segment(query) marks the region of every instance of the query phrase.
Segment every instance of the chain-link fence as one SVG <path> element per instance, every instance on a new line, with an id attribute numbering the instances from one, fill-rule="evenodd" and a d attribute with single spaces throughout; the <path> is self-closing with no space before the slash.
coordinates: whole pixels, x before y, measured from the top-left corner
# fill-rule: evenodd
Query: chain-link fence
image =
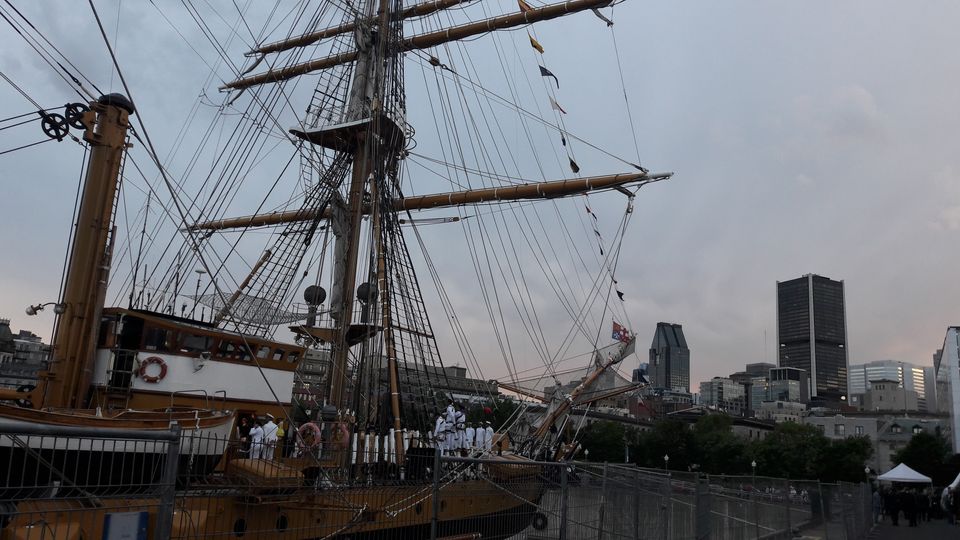
<path id="1" fill-rule="evenodd" d="M 339 453 L 278 447 L 258 459 L 236 441 L 206 438 L 191 430 L 140 431 L 0 423 L 0 539 L 197 538 L 488 539 L 704 539 L 791 538 L 797 535 L 839 540 L 864 538 L 871 524 L 869 487 L 863 484 L 831 484 L 749 476 L 720 476 L 639 468 L 619 464 L 535 462 L 509 455 L 438 456 L 433 448 L 406 447 L 402 468 L 394 455 L 384 451 Z"/>

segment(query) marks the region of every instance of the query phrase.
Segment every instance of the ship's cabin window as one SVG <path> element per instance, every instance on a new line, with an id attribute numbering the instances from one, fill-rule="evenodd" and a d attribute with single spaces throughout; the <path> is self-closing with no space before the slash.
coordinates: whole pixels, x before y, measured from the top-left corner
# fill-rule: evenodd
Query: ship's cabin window
<path id="1" fill-rule="evenodd" d="M 173 349 L 174 333 L 163 328 L 153 327 L 148 327 L 145 333 L 143 348 L 145 350 L 169 352 Z"/>
<path id="2" fill-rule="evenodd" d="M 224 340 L 222 340 L 219 345 L 218 352 L 219 352 L 218 356 L 227 359 L 248 361 L 252 358 L 249 353 L 249 349 L 246 344 Z"/>
<path id="3" fill-rule="evenodd" d="M 285 351 L 282 349 L 273 349 L 273 355 L 272 359 L 275 361 L 280 361 L 284 358 L 283 357 Z"/>
<path id="4" fill-rule="evenodd" d="M 211 350 L 213 340 L 210 336 L 191 334 L 181 334 L 180 339 L 180 352 L 191 353 L 205 352 Z"/>
<path id="5" fill-rule="evenodd" d="M 260 346 L 257 350 L 257 359 L 266 359 L 270 356 L 271 350 L 270 346 Z"/>
<path id="6" fill-rule="evenodd" d="M 293 363 L 298 361 L 300 354 L 299 352 L 295 351 L 291 351 L 287 353 L 287 362 Z"/>

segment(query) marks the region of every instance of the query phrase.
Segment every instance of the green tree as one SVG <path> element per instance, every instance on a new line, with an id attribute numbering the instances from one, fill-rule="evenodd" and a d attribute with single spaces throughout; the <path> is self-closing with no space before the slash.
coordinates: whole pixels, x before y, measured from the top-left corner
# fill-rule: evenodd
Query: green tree
<path id="1" fill-rule="evenodd" d="M 864 466 L 873 454 L 873 445 L 868 436 L 855 436 L 830 441 L 821 455 L 816 467 L 817 472 L 816 477 L 822 481 L 831 482 L 843 481 L 850 482 L 860 482 L 865 480 Z"/>
<path id="2" fill-rule="evenodd" d="M 908 444 L 894 455 L 894 461 L 898 463 L 904 463 L 913 469 L 934 479 L 935 482 L 943 482 L 943 469 L 951 454 L 948 441 L 939 433 L 921 432 L 913 435 Z M 945 480 L 949 482 L 952 478 Z"/>
<path id="3" fill-rule="evenodd" d="M 602 462 L 623 463 L 625 459 L 625 454 L 627 439 L 627 430 L 621 422 L 599 421 L 591 424 L 582 430 L 579 438 L 584 448 L 590 452 L 586 457 L 589 461 Z"/>
<path id="4" fill-rule="evenodd" d="M 639 434 L 636 445 L 631 445 L 631 460 L 641 466 L 652 468 L 663 468 L 664 464 L 663 455 L 669 455 L 669 468 L 675 470 L 687 470 L 690 465 L 695 462 L 693 435 L 689 425 L 684 421 L 672 418 L 658 420 L 649 431 Z"/>
<path id="5" fill-rule="evenodd" d="M 798 479 L 816 479 L 820 472 L 819 465 L 829 446 L 829 441 L 815 426 L 790 422 L 776 425 L 773 432 L 753 444 L 751 453 L 757 464 L 757 474 Z"/>
<path id="6" fill-rule="evenodd" d="M 736 474 L 748 472 L 750 468 L 746 441 L 734 434 L 732 428 L 733 420 L 728 414 L 710 414 L 699 418 L 693 427 L 691 454 L 692 464 L 696 464 L 699 470 L 712 474 Z"/>

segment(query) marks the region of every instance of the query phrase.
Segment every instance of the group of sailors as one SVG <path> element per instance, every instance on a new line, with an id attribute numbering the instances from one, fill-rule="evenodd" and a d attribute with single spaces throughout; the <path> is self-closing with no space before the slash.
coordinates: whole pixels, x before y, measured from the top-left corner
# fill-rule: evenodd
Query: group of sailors
<path id="1" fill-rule="evenodd" d="M 489 452 L 492 448 L 494 435 L 494 430 L 489 420 L 474 427 L 473 423 L 466 423 L 466 415 L 461 404 L 450 402 L 444 412 L 437 412 L 432 438 L 438 448 L 445 453 L 468 451 L 472 453 L 476 451 L 485 451 Z"/>
<path id="2" fill-rule="evenodd" d="M 238 436 L 241 442 L 241 452 L 247 455 L 252 459 L 262 459 L 273 460 L 278 444 L 278 440 L 283 440 L 285 433 L 282 424 L 278 425 L 273 415 L 268 413 L 263 420 L 254 415 L 251 422 L 247 417 L 242 417 L 237 428 Z"/>

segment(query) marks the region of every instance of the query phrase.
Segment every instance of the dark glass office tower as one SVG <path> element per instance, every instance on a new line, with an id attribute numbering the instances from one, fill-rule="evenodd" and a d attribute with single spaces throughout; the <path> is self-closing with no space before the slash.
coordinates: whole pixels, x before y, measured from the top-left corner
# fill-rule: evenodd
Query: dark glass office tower
<path id="1" fill-rule="evenodd" d="M 810 273 L 800 278 L 777 283 L 777 325 L 779 349 L 778 366 L 805 369 L 809 375 L 811 400 L 838 404 L 847 393 L 847 340 L 845 318 L 844 283 Z"/>
<path id="2" fill-rule="evenodd" d="M 659 322 L 649 352 L 648 376 L 650 381 L 651 387 L 683 392 L 689 392 L 690 380 L 690 353 L 680 324 Z"/>

